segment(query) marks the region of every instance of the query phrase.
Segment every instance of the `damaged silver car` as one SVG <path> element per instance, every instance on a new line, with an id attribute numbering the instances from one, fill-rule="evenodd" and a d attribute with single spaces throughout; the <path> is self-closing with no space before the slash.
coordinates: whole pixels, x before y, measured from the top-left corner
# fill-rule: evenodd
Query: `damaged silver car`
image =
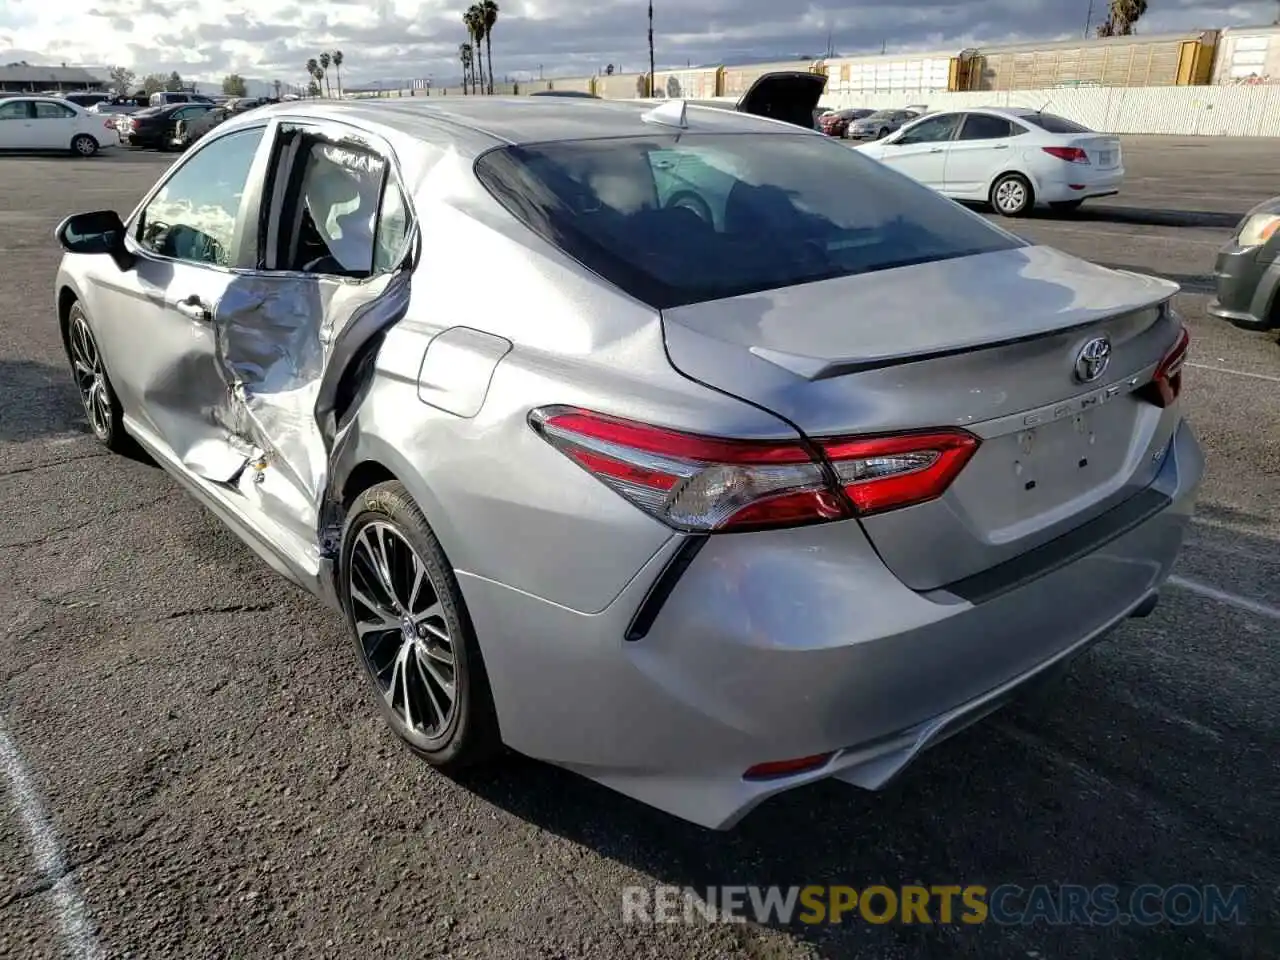
<path id="1" fill-rule="evenodd" d="M 379 708 L 396 734 L 432 763 L 449 769 L 509 748 L 565 767 L 695 823 L 726 829 L 767 797 L 826 777 L 877 790 L 929 749 L 1154 604 L 1178 551 L 1204 465 L 1179 403 L 1188 340 L 1167 281 L 1103 268 L 1015 237 L 930 190 L 796 122 L 815 108 L 822 82 L 792 77 L 762 94 L 759 111 L 567 98 L 479 98 L 281 103 L 229 119 L 193 146 L 125 218 L 106 210 L 70 217 L 56 232 L 66 252 L 56 280 L 56 317 L 93 433 L 112 450 L 137 443 L 277 570 L 342 611 Z"/>

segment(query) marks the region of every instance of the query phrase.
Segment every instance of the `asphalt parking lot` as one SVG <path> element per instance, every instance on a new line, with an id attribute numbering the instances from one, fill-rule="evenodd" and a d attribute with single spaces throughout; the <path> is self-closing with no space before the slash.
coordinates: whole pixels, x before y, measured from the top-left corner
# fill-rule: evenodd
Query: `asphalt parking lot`
<path id="1" fill-rule="evenodd" d="M 63 358 L 53 311 L 54 225 L 68 213 L 112 206 L 126 213 L 171 157 L 119 152 L 93 160 L 0 158 L 0 513 L 0 817 L 0 957 L 90 956 L 169 957 L 798 958 L 1242 958 L 1280 955 L 1280 344 L 1205 317 L 1214 251 L 1249 206 L 1280 191 L 1280 142 L 1125 138 L 1127 181 L 1123 195 L 1070 214 L 1004 224 L 1027 236 L 1097 261 L 1177 279 L 1193 340 L 1184 401 L 1209 460 L 1200 509 L 1176 577 L 1151 618 L 1130 623 L 1075 664 L 1070 674 L 930 752 L 893 788 L 874 796 L 831 782 L 766 803 L 729 834 L 706 833 L 541 764 L 515 759 L 454 783 L 404 752 L 374 712 L 339 619 L 272 573 L 157 468 L 104 454 L 90 437 Z M 1214 884 L 1249 888 L 1244 926 L 931 926 L 850 922 L 837 927 L 622 923 L 621 890 L 628 885 L 832 884 Z"/>

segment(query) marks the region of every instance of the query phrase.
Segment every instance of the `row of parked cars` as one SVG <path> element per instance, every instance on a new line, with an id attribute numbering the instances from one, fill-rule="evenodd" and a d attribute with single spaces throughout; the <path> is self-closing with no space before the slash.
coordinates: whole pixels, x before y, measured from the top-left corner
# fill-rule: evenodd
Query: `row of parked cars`
<path id="1" fill-rule="evenodd" d="M 868 108 L 849 108 L 837 110 L 822 110 L 817 118 L 817 128 L 826 134 L 837 138 L 868 141 L 881 139 L 898 130 L 905 124 L 918 118 L 926 113 L 926 107 L 922 105 L 913 107 L 875 110 Z"/>
<path id="2" fill-rule="evenodd" d="M 163 150 L 183 150 L 229 118 L 270 103 L 279 102 L 273 98 L 228 98 L 220 102 L 190 94 L 187 99 L 170 101 L 115 115 L 115 122 L 121 143 L 136 147 Z"/>

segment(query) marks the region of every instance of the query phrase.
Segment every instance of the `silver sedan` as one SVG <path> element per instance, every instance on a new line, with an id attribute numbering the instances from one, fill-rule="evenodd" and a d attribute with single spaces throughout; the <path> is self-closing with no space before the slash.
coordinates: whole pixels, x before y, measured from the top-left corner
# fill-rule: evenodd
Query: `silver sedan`
<path id="1" fill-rule="evenodd" d="M 139 445 L 275 569 L 343 612 L 377 708 L 408 747 L 444 769 L 481 761 L 505 747 L 566 767 L 695 823 L 725 829 L 769 796 L 828 777 L 876 790 L 920 754 L 1125 622 L 1150 611 L 1177 555 L 1202 469 L 1201 451 L 1178 405 L 1188 340 L 1167 281 L 1103 268 L 1015 237 L 927 188 L 800 125 L 676 101 L 656 106 L 579 98 L 283 102 L 227 120 L 174 165 L 132 211 L 81 213 L 57 230 L 66 253 L 54 285 L 57 321 L 92 430 L 113 451 Z M 788 115 L 806 117 L 821 90 L 796 91 Z"/>

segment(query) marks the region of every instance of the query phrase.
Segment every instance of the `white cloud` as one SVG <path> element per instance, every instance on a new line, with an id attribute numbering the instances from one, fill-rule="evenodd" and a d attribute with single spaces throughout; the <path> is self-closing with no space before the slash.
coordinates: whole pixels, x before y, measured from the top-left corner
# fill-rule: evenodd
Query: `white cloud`
<path id="1" fill-rule="evenodd" d="M 267 82 L 305 83 L 304 62 L 320 50 L 343 49 L 345 78 L 352 81 L 433 77 L 437 83 L 457 76 L 457 45 L 467 38 L 460 23 L 464 0 L 55 0 L 0 0 L 0 63 L 18 59 L 49 64 L 123 64 L 139 73 L 177 71 L 185 78 L 215 82 L 230 71 Z M 1044 0 L 655 0 L 658 66 L 719 62 L 721 58 L 819 56 L 829 39 L 842 51 L 939 47 L 975 40 L 1028 39 L 1080 35 L 1085 4 Z M 505 0 L 493 41 L 494 64 L 498 75 L 590 73 L 611 62 L 630 72 L 647 67 L 647 0 L 597 0 L 590 4 L 560 0 Z M 1158 0 L 1140 26 L 1145 33 L 1270 22 L 1276 14 L 1275 0 Z M 1094 19 L 1099 20 L 1106 0 L 1096 0 Z"/>

